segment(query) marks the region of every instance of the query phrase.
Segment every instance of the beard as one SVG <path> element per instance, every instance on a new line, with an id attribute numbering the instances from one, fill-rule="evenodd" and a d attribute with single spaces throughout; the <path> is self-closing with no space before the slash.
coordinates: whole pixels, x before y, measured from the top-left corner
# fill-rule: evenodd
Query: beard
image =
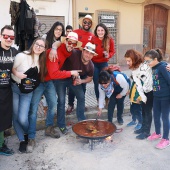
<path id="1" fill-rule="evenodd" d="M 87 29 L 85 25 L 84 24 L 82 28 L 84 28 L 82 29 L 88 32 L 88 31 L 92 28 L 88 26 L 88 27 Z"/>

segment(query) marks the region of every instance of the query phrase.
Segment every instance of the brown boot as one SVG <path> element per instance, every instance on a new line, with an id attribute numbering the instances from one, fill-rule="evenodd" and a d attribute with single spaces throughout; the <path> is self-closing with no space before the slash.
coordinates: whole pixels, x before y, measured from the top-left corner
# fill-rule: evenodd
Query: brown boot
<path id="1" fill-rule="evenodd" d="M 60 138 L 60 136 L 59 132 L 56 131 L 53 126 L 48 126 L 45 130 L 45 135 L 47 136 L 51 136 L 53 138 Z"/>
<path id="2" fill-rule="evenodd" d="M 29 139 L 28 142 L 27 148 L 26 149 L 27 153 L 32 153 L 36 145 L 35 139 Z"/>

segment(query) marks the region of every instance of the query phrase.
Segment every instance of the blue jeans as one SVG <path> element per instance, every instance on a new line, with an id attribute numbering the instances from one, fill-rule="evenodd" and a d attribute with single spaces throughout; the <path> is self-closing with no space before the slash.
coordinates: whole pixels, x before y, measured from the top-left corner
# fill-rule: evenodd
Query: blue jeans
<path id="1" fill-rule="evenodd" d="M 82 85 L 74 86 L 72 84 L 72 79 L 70 78 L 61 80 L 55 80 L 53 81 L 55 86 L 58 97 L 57 114 L 57 124 L 59 128 L 63 128 L 66 127 L 65 118 L 65 103 L 66 91 L 66 87 L 67 87 L 71 88 L 76 96 L 77 100 L 77 108 L 76 112 L 78 121 L 84 120 L 86 119 L 84 114 L 85 104 L 85 96 Z"/>
<path id="2" fill-rule="evenodd" d="M 130 106 L 130 111 L 132 115 L 132 120 L 135 122 L 137 118 L 138 122 L 138 123 L 142 124 L 142 108 L 141 104 L 132 103 Z"/>
<path id="3" fill-rule="evenodd" d="M 74 106 L 74 100 L 75 96 L 74 91 L 70 88 L 69 87 L 68 99 L 68 103 L 70 106 Z M 82 85 L 84 93 L 85 95 L 86 89 L 86 83 L 83 83 Z M 81 79 L 85 79 L 87 77 L 85 76 L 80 76 Z"/>
<path id="4" fill-rule="evenodd" d="M 121 121 L 123 121 L 122 116 L 124 108 L 124 101 L 126 96 L 121 97 L 123 98 L 117 99 L 116 96 L 118 94 L 113 93 L 110 98 L 108 106 L 108 121 L 111 122 L 112 122 L 114 110 L 117 103 L 117 118 L 118 122 Z"/>
<path id="5" fill-rule="evenodd" d="M 101 63 L 97 63 L 93 62 L 94 66 L 94 73 L 93 78 L 95 93 L 97 101 L 99 98 L 99 94 L 98 85 L 99 75 L 103 68 L 108 66 L 108 63 L 106 62 Z"/>
<path id="6" fill-rule="evenodd" d="M 169 136 L 169 118 L 170 106 L 170 102 L 169 98 L 168 100 L 161 100 L 154 98 L 153 101 L 153 109 L 154 121 L 156 134 L 161 134 L 161 124 L 160 119 L 162 115 L 163 127 L 163 136 L 161 136 L 165 139 L 170 139 L 168 138 Z"/>
<path id="7" fill-rule="evenodd" d="M 31 101 L 33 93 L 34 92 L 28 93 L 21 93 L 16 83 L 12 83 L 13 99 L 13 125 L 18 137 L 19 141 L 24 141 L 24 134 L 27 134 L 28 132 L 29 123 L 28 119 L 28 115 Z"/>
<path id="8" fill-rule="evenodd" d="M 37 112 L 39 103 L 43 94 L 44 94 L 45 97 L 48 105 L 47 115 L 46 120 L 46 126 L 53 126 L 54 122 L 54 116 L 56 112 L 57 108 L 57 101 L 55 88 L 53 82 L 54 81 L 48 81 L 46 82 L 41 82 L 39 86 L 34 90 L 33 95 L 31 102 L 29 114 L 29 122 L 28 137 L 29 139 L 33 139 L 35 138 L 36 130 Z"/>

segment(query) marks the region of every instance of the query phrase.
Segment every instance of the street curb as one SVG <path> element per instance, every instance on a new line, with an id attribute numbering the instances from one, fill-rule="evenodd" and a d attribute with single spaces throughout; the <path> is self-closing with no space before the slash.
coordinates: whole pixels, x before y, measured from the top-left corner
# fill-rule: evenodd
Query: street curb
<path id="1" fill-rule="evenodd" d="M 75 109 L 70 115 L 66 115 L 66 124 L 67 126 L 71 126 L 76 123 L 78 122 L 76 114 L 76 113 Z M 85 112 L 85 115 L 87 119 L 96 119 L 97 115 L 97 108 L 88 108 L 88 111 Z M 37 122 L 36 131 L 45 129 L 46 125 L 45 124 L 45 120 L 47 119 L 42 119 L 44 120 L 38 120 Z M 99 119 L 107 120 L 107 109 L 103 109 L 102 114 Z M 13 127 L 7 130 L 7 134 L 6 136 L 14 135 L 16 134 Z M 126 115 L 130 113 L 130 109 L 129 108 L 125 108 L 124 111 L 123 115 Z M 114 119 L 116 116 L 117 110 L 116 108 L 113 117 L 114 115 Z M 56 126 L 56 115 L 54 119 L 54 123 Z"/>

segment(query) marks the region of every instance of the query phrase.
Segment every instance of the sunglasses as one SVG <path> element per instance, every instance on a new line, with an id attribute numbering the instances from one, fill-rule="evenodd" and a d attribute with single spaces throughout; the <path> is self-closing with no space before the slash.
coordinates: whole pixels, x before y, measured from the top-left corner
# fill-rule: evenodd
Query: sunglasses
<path id="1" fill-rule="evenodd" d="M 3 38 L 6 39 L 10 38 L 10 40 L 14 40 L 15 38 L 15 36 L 5 35 L 7 34 L 2 34 Z"/>
<path id="2" fill-rule="evenodd" d="M 90 26 L 92 23 L 87 21 L 83 21 L 83 24 L 87 25 L 86 24 Z"/>
<path id="3" fill-rule="evenodd" d="M 74 43 L 70 41 L 67 41 L 68 45 L 73 45 L 71 46 L 76 47 L 77 45 L 77 43 Z"/>

